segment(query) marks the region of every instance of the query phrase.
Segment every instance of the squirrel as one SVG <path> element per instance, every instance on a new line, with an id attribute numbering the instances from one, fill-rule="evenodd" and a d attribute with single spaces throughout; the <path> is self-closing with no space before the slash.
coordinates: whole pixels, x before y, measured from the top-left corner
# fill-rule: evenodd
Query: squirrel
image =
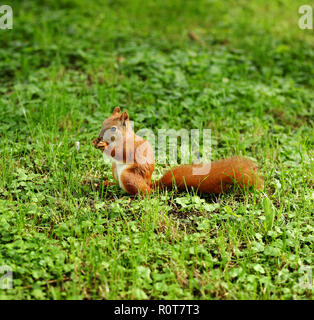
<path id="1" fill-rule="evenodd" d="M 201 193 L 223 193 L 233 185 L 237 184 L 242 187 L 249 187 L 253 186 L 258 190 L 263 189 L 264 181 L 256 172 L 257 166 L 252 160 L 236 156 L 231 158 L 215 161 L 208 164 L 194 164 L 180 165 L 169 170 L 164 174 L 160 180 L 152 182 L 151 178 L 154 168 L 154 153 L 148 141 L 135 134 L 132 128 L 127 111 L 121 112 L 120 107 L 116 107 L 110 117 L 104 120 L 98 138 L 93 139 L 92 143 L 95 148 L 101 150 L 106 155 L 113 159 L 112 170 L 113 176 L 115 180 L 123 190 L 132 195 L 140 194 L 146 194 L 155 189 L 170 188 L 175 184 L 178 190 L 182 191 L 193 188 Z M 104 182 L 105 185 L 113 185 L 114 183 L 108 182 Z"/>

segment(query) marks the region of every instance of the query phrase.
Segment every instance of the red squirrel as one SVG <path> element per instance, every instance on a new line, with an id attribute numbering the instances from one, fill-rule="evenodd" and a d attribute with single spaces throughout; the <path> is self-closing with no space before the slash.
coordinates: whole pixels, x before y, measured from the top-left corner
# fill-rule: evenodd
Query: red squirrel
<path id="1" fill-rule="evenodd" d="M 240 157 L 234 157 L 212 162 L 209 164 L 194 164 L 180 165 L 167 171 L 159 181 L 152 182 L 151 179 L 154 167 L 154 153 L 148 141 L 140 137 L 135 134 L 130 123 L 129 116 L 126 111 L 122 112 L 117 106 L 110 117 L 104 120 L 98 137 L 92 141 L 94 147 L 101 150 L 108 156 L 113 159 L 112 170 L 114 179 L 124 191 L 132 195 L 140 193 L 150 193 L 153 189 L 164 188 L 172 188 L 175 183 L 179 191 L 183 191 L 192 187 L 202 193 L 222 193 L 235 184 L 248 187 L 254 186 L 258 190 L 262 189 L 264 183 L 262 178 L 258 176 L 256 171 L 257 167 L 255 163 L 248 159 Z M 205 171 L 196 172 L 200 168 Z"/>

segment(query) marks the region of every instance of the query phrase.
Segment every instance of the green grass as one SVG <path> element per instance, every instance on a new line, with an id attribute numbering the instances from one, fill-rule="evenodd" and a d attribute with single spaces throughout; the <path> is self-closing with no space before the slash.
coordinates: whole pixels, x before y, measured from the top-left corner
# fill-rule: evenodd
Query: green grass
<path id="1" fill-rule="evenodd" d="M 10 265 L 14 275 L 13 289 L 0 289 L 0 299 L 313 299 L 313 289 L 301 287 L 298 280 L 304 275 L 303 266 L 313 267 L 313 121 L 314 51 L 313 30 L 300 30 L 297 24 L 299 17 L 298 8 L 305 1 L 196 1 L 122 1 L 94 1 L 72 0 L 28 1 L 11 2 L 14 14 L 14 30 L 0 30 L 0 265 Z M 256 160 L 265 179 L 265 190 L 261 193 L 236 190 L 219 196 L 171 191 L 151 195 L 146 199 L 129 197 L 115 185 L 104 190 L 97 187 L 101 179 L 112 178 L 110 165 L 104 163 L 100 152 L 92 147 L 91 140 L 97 136 L 102 122 L 117 105 L 127 109 L 136 129 L 150 128 L 156 133 L 159 128 L 212 129 L 212 158 L 217 159 L 234 155 L 243 155 Z M 166 167 L 156 164 L 154 180 L 161 176 Z M 198 34 L 199 42 L 188 38 L 189 31 Z M 75 146 L 75 141 L 81 142 L 79 152 Z"/>

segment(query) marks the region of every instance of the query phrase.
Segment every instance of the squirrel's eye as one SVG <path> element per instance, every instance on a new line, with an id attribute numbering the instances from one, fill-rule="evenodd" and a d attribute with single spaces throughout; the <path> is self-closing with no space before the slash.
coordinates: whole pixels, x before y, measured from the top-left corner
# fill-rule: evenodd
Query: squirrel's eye
<path id="1" fill-rule="evenodd" d="M 114 132 L 116 131 L 116 127 L 111 127 L 111 131 Z"/>

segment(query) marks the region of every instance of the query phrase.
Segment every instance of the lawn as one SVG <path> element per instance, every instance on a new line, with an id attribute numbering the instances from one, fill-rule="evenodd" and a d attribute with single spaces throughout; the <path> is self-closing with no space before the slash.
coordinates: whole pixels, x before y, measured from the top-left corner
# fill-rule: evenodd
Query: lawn
<path id="1" fill-rule="evenodd" d="M 0 299 L 313 299 L 314 285 L 302 283 L 314 271 L 313 172 L 314 31 L 298 28 L 299 8 L 305 1 L 253 1 L 109 0 L 105 1 L 63 0 L 5 1 L 13 10 L 14 20 L 13 30 L 0 30 L 0 266 L 8 266 L 13 271 L 13 289 L 0 289 Z M 262 192 L 235 189 L 222 195 L 202 195 L 192 192 L 179 193 L 176 189 L 152 194 L 145 198 L 128 196 L 118 186 L 100 187 L 103 179 L 113 180 L 110 163 L 105 163 L 100 152 L 92 147 L 91 140 L 98 135 L 102 122 L 118 105 L 127 110 L 136 130 L 148 128 L 157 134 L 158 129 L 211 129 L 211 156 L 214 160 L 239 154 L 257 161 L 266 186 Z M 157 162 L 153 178 L 158 179 L 168 166 Z"/>

